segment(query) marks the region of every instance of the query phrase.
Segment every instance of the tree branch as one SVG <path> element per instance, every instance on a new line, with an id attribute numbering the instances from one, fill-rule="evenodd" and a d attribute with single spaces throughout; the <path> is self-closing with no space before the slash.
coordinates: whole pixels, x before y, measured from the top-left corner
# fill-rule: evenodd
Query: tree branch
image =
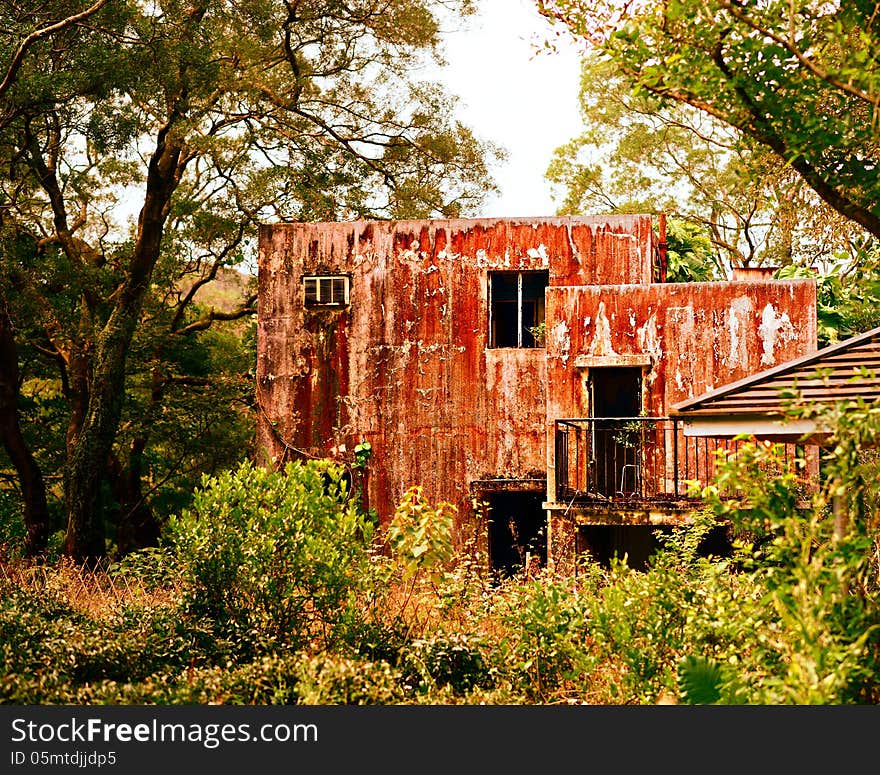
<path id="1" fill-rule="evenodd" d="M 771 40 L 786 49 L 802 65 L 814 75 L 832 87 L 873 105 L 875 109 L 880 107 L 880 92 L 874 95 L 837 78 L 828 71 L 822 68 L 796 46 L 792 31 L 787 38 L 780 35 L 755 21 L 743 11 L 739 4 L 728 0 L 719 0 L 719 5 L 727 10 L 732 16 L 763 36 Z M 792 28 L 794 23 L 792 18 Z"/>
<path id="2" fill-rule="evenodd" d="M 237 309 L 230 312 L 224 312 L 211 308 L 209 312 L 200 319 L 180 329 L 176 333 L 183 335 L 187 335 L 194 332 L 206 330 L 216 321 L 231 321 L 240 319 L 247 316 L 256 314 L 257 310 L 254 305 L 258 298 L 257 294 L 251 294 L 242 306 Z"/>
<path id="3" fill-rule="evenodd" d="M 37 41 L 74 25 L 93 15 L 105 5 L 109 0 L 97 0 L 92 6 L 80 13 L 69 17 L 58 22 L 34 31 L 21 42 L 12 59 L 3 80 L 0 84 L 0 97 L 11 87 L 23 62 L 27 50 Z"/>

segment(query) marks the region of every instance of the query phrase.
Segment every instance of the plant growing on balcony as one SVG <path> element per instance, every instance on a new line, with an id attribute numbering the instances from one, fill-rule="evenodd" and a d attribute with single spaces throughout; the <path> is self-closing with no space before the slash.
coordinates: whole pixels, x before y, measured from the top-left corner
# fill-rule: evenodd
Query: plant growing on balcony
<path id="1" fill-rule="evenodd" d="M 628 448 L 634 448 L 640 446 L 656 428 L 656 420 L 649 418 L 643 413 L 637 418 L 628 419 L 615 424 L 613 438 L 614 441 Z"/>

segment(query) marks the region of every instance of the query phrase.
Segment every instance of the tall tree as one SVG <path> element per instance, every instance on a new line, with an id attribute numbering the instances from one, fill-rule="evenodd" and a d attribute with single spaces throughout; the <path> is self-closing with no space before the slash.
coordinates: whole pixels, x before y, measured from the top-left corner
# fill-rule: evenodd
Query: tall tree
<path id="1" fill-rule="evenodd" d="M 12 276 L 5 271 L 0 279 L 0 442 L 16 470 L 20 484 L 26 535 L 26 552 L 33 557 L 40 554 L 46 549 L 49 527 L 49 516 L 45 484 L 42 472 L 26 441 L 21 425 L 18 397 L 21 381 L 18 365 L 18 350 L 15 337 L 16 326 L 10 311 L 10 289 L 4 280 Z M 4 67 L 0 77 L 0 133 L 20 116 L 15 100 L 7 97 L 16 84 L 30 50 L 40 43 L 60 35 L 70 28 L 85 23 L 105 5 L 108 0 L 97 0 L 92 4 L 72 9 L 58 7 L 49 15 L 37 15 L 27 29 L 0 40 L 0 62 Z M 0 248 L 3 254 L 0 263 L 6 266 L 11 256 L 22 249 L 21 233 L 15 228 L 7 229 L 5 213 L 0 202 Z M 17 17 L 18 11 L 13 9 L 12 18 Z"/>
<path id="2" fill-rule="evenodd" d="M 851 255 L 865 240 L 865 231 L 826 205 L 784 161 L 734 128 L 689 105 L 661 100 L 650 94 L 632 92 L 628 79 L 619 72 L 615 63 L 591 53 L 583 57 L 580 96 L 584 132 L 558 149 L 546 174 L 561 202 L 560 212 L 663 212 L 702 226 L 713 241 L 715 264 L 723 271 L 735 266 L 812 264 L 840 251 Z"/>
<path id="3" fill-rule="evenodd" d="M 876 2 L 815 2 L 811 0 L 632 0 L 622 3 L 609 0 L 536 0 L 540 12 L 606 56 L 640 93 L 693 106 L 726 123 L 773 152 L 802 177 L 828 205 L 880 239 L 880 5 Z"/>
<path id="4" fill-rule="evenodd" d="M 240 0 L 131 0 L 89 4 L 80 0 L 46 0 L 24 6 L 10 0 L 0 4 L 0 21 L 7 32 L 0 48 L 7 73 L 0 140 L 3 168 L 0 193 L 3 223 L 29 236 L 39 259 L 32 270 L 12 265 L 9 280 L 40 309 L 41 347 L 58 367 L 68 404 L 63 497 L 67 516 L 65 551 L 79 560 L 104 554 L 105 537 L 99 496 L 112 462 L 126 399 L 130 353 L 146 318 L 164 322 L 166 335 L 177 341 L 225 317 L 253 312 L 252 299 L 238 311 L 195 310 L 195 295 L 174 291 L 183 270 L 197 283 L 252 255 L 248 235 L 255 222 L 269 218 L 409 217 L 465 214 L 491 189 L 485 160 L 493 151 L 451 118 L 453 101 L 435 85 L 417 82 L 412 75 L 439 54 L 441 21 L 472 12 L 472 0 Z M 153 343 L 155 402 L 175 376 L 162 373 L 165 345 Z M 125 210 L 136 213 L 136 223 L 126 230 Z"/>

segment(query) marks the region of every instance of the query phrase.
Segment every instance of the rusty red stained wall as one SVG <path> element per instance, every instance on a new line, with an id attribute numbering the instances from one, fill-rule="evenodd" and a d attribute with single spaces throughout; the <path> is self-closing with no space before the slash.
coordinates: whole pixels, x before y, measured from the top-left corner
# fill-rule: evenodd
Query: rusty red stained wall
<path id="1" fill-rule="evenodd" d="M 386 519 L 408 485 L 421 484 L 430 500 L 451 500 L 465 513 L 469 504 L 469 483 L 475 479 L 544 477 L 545 469 L 545 407 L 546 365 L 543 349 L 488 349 L 487 270 L 549 270 L 552 283 L 643 282 L 650 280 L 652 249 L 650 219 L 642 215 L 601 218 L 495 219 L 327 224 L 282 224 L 263 227 L 260 232 L 260 291 L 258 329 L 258 398 L 262 411 L 257 436 L 265 456 L 279 460 L 302 451 L 323 456 L 343 446 L 349 454 L 360 440 L 370 441 L 374 452 L 370 480 L 370 504 Z M 302 275 L 321 272 L 351 275 L 351 307 L 348 311 L 305 310 L 302 301 Z"/>
<path id="2" fill-rule="evenodd" d="M 551 288 L 547 290 L 547 420 L 550 431 L 556 418 L 590 416 L 586 369 L 575 367 L 579 355 L 603 359 L 609 366 L 621 362 L 621 356 L 647 355 L 653 362 L 645 371 L 643 397 L 646 414 L 662 417 L 673 404 L 816 349 L 816 286 L 813 280 L 774 281 Z M 548 463 L 553 464 L 553 433 L 548 434 Z"/>
<path id="3" fill-rule="evenodd" d="M 585 416 L 589 408 L 584 403 L 579 370 L 573 367 L 577 355 L 606 356 L 645 354 L 653 357 L 654 365 L 648 372 L 646 382 L 652 414 L 665 414 L 668 406 L 816 349 L 816 286 L 813 280 L 782 280 L 778 281 L 552 288 L 547 291 L 547 338 L 548 378 L 553 386 L 547 415 Z"/>

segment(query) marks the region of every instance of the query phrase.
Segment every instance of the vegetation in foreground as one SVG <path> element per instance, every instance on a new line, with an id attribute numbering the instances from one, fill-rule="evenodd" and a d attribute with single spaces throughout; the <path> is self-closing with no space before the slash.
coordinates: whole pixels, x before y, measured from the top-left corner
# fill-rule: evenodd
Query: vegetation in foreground
<path id="1" fill-rule="evenodd" d="M 135 553 L 103 573 L 86 573 L 69 564 L 50 567 L 8 564 L 0 582 L 0 649 L 2 702 L 18 704 L 183 704 L 630 704 L 653 703 L 818 704 L 877 703 L 880 672 L 877 530 L 873 520 L 876 462 L 868 455 L 877 410 L 863 406 L 842 416 L 834 457 L 826 461 L 824 485 L 803 497 L 796 470 L 787 469 L 776 446 L 754 443 L 728 462 L 704 496 L 707 508 L 694 525 L 674 531 L 644 573 L 616 561 L 608 570 L 585 562 L 568 578 L 548 572 L 493 582 L 484 575 L 479 555 L 466 547 L 453 551 L 451 505 L 428 503 L 417 486 L 406 493 L 388 529 L 380 534 L 347 491 L 343 469 L 324 460 L 290 464 L 284 472 L 271 472 L 248 464 L 204 482 L 191 507 L 169 526 L 162 549 Z M 740 539 L 735 556 L 725 559 L 699 556 L 699 541 L 719 517 L 728 520 Z M 846 535 L 834 534 L 828 504 L 843 493 L 854 518 Z"/>

